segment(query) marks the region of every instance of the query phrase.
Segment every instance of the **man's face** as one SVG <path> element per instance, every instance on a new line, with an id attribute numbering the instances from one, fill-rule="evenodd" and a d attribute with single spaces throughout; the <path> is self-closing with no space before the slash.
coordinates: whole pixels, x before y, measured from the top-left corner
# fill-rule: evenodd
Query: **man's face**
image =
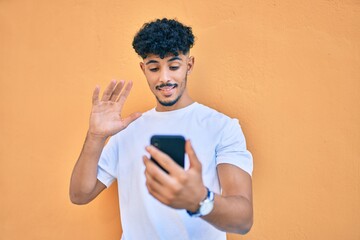
<path id="1" fill-rule="evenodd" d="M 189 98 L 186 91 L 186 85 L 187 75 L 192 69 L 194 61 L 193 57 L 189 57 L 188 55 L 180 54 L 178 56 L 170 55 L 162 59 L 158 55 L 149 54 L 140 64 L 143 71 L 148 82 L 150 88 L 157 100 L 161 107 L 169 107 L 177 105 L 181 107 Z"/>

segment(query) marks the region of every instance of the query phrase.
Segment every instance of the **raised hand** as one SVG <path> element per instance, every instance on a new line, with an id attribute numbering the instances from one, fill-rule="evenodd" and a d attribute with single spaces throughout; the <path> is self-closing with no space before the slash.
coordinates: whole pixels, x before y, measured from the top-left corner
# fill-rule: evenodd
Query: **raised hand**
<path id="1" fill-rule="evenodd" d="M 141 116 L 141 113 L 137 112 L 133 113 L 129 116 L 125 118 L 122 118 L 121 113 L 125 102 L 129 94 L 133 84 L 130 80 L 125 86 L 125 81 L 118 82 L 114 80 L 112 80 L 105 90 L 100 101 L 99 99 L 100 87 L 97 85 L 93 93 L 92 102 L 92 109 L 90 119 L 89 131 L 88 133 L 92 135 L 97 137 L 106 138 L 111 136 L 119 132 L 124 129 L 132 122 Z"/>

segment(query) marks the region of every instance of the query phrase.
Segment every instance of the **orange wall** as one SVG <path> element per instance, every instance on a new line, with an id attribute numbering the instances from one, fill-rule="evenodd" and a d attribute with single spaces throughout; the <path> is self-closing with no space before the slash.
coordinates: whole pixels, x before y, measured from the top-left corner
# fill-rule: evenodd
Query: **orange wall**
<path id="1" fill-rule="evenodd" d="M 135 110 L 143 111 L 153 106 L 154 101 L 138 65 L 139 59 L 131 48 L 132 37 L 142 24 L 157 17 L 175 17 L 192 27 L 198 38 L 192 53 L 196 58 L 196 66 L 189 80 L 189 90 L 196 100 L 240 119 L 255 161 L 253 178 L 255 221 L 252 231 L 246 236 L 229 235 L 229 239 L 273 239 L 280 240 L 321 239 L 332 240 L 339 239 L 360 240 L 360 2 L 356 0 L 337 0 L 289 1 L 283 0 L 255 1 L 221 0 L 207 1 L 168 1 L 76 0 L 60 1 L 0 0 L 0 190 L 0 240 L 29 239 L 120 239 L 121 230 L 117 202 L 116 187 L 112 187 L 88 206 L 73 206 L 68 199 L 68 188 L 71 171 L 81 148 L 87 128 L 93 87 L 98 83 L 103 87 L 113 78 L 134 80 L 135 87 L 126 105 L 125 113 Z"/>

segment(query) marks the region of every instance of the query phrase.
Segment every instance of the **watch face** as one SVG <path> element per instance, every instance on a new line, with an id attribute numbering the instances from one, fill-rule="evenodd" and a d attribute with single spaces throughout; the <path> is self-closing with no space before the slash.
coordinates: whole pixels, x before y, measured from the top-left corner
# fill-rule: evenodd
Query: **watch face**
<path id="1" fill-rule="evenodd" d="M 208 214 L 212 211 L 214 203 L 213 201 L 206 201 L 208 202 L 204 202 L 203 205 L 202 204 L 200 208 L 199 211 L 200 209 L 200 214 L 203 216 Z"/>

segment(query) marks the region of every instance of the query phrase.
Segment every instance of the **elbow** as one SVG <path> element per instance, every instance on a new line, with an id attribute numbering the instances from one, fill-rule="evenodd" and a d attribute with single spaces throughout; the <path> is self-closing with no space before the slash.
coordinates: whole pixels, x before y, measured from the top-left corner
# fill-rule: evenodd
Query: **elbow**
<path id="1" fill-rule="evenodd" d="M 219 229 L 221 230 L 229 233 L 233 233 L 242 235 L 246 235 L 251 229 L 253 225 L 253 218 L 251 217 L 250 219 L 243 221 L 240 222 L 240 221 L 231 225 L 229 225 L 225 228 L 223 229 Z"/>
<path id="2" fill-rule="evenodd" d="M 70 197 L 71 204 L 72 203 L 76 205 L 84 205 L 88 203 L 86 201 L 78 200 L 80 199 Z"/>
<path id="3" fill-rule="evenodd" d="M 242 229 L 238 232 L 239 234 L 244 235 L 246 235 L 249 231 L 250 233 L 251 227 L 250 225 L 250 227 Z"/>
<path id="4" fill-rule="evenodd" d="M 245 222 L 239 223 L 239 222 L 235 224 L 229 225 L 222 227 L 216 227 L 220 230 L 229 233 L 233 233 L 242 235 L 246 235 L 251 229 L 253 225 L 253 221 L 252 219 Z"/>
<path id="5" fill-rule="evenodd" d="M 237 232 L 238 234 L 245 235 L 249 232 L 250 232 L 251 229 L 253 225 L 253 219 L 250 220 L 245 224 L 240 227 Z"/>
<path id="6" fill-rule="evenodd" d="M 90 202 L 79 198 L 74 197 L 70 197 L 71 204 L 72 203 L 76 205 L 84 205 Z"/>
<path id="7" fill-rule="evenodd" d="M 72 203 L 76 205 L 84 205 L 90 202 L 87 198 L 83 197 L 82 197 L 78 194 L 71 192 L 70 192 L 69 196 L 71 203 Z"/>
<path id="8" fill-rule="evenodd" d="M 71 204 L 72 203 L 76 205 L 82 205 L 87 204 L 87 202 L 83 200 L 80 198 L 79 198 L 72 194 L 71 193 L 69 197 L 70 197 Z"/>

